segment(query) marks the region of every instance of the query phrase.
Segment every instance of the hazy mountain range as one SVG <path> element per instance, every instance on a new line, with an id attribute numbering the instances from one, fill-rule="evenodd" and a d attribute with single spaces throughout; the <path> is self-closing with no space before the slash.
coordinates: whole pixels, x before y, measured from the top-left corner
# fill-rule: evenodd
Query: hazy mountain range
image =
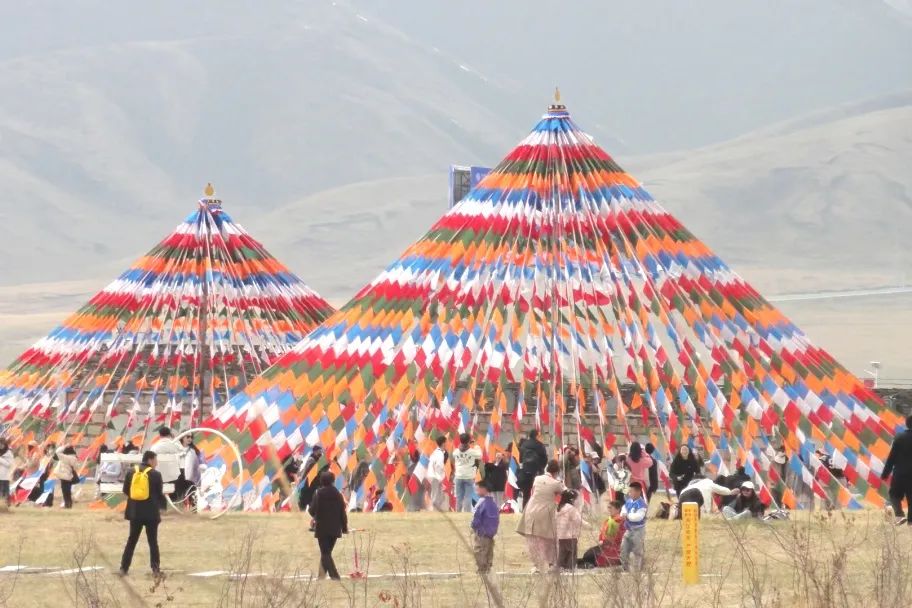
<path id="1" fill-rule="evenodd" d="M 0 245 L 0 358 L 7 360 L 160 239 L 191 211 L 206 181 L 214 182 L 230 213 L 324 296 L 340 303 L 396 256 L 446 209 L 446 167 L 451 163 L 493 164 L 528 131 L 546 106 L 557 83 L 575 118 L 670 210 L 726 259 L 767 293 L 906 282 L 912 223 L 912 26 L 901 0 L 794 0 L 589 2 L 499 1 L 376 0 L 162 1 L 142 6 L 86 0 L 63 3 L 4 3 L 0 8 Z M 846 346 L 845 357 L 856 359 L 865 347 Z M 854 305 L 848 315 L 864 316 L 868 304 Z M 837 338 L 837 310 L 827 317 Z M 811 309 L 795 307 L 812 324 Z"/>

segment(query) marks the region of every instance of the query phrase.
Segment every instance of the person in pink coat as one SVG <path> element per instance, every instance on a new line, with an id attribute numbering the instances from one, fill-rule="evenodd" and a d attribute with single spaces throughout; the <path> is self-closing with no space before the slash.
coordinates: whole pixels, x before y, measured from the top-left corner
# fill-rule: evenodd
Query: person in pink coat
<path id="1" fill-rule="evenodd" d="M 633 442 L 630 446 L 626 459 L 628 467 L 631 473 L 631 482 L 638 481 L 645 489 L 649 484 L 649 470 L 654 462 L 651 456 L 646 453 L 639 442 Z"/>

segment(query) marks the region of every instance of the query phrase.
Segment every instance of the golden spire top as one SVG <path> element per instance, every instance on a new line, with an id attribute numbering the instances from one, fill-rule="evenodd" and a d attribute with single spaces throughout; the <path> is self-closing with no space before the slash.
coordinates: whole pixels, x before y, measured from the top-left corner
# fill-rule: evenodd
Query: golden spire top
<path id="1" fill-rule="evenodd" d="M 204 195 L 208 197 L 214 196 L 215 192 L 214 188 L 211 183 L 207 183 L 207 184 L 204 190 Z"/>
<path id="2" fill-rule="evenodd" d="M 566 108 L 561 102 L 561 95 L 559 87 L 555 86 L 553 99 L 553 103 L 548 108 L 549 112 L 566 112 Z"/>

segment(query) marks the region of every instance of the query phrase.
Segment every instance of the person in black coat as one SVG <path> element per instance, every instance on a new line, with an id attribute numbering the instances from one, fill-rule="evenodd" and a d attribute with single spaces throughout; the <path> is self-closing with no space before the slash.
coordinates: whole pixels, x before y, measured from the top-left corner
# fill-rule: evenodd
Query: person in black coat
<path id="1" fill-rule="evenodd" d="M 154 574 L 160 574 L 160 558 L 157 534 L 161 517 L 159 505 L 164 501 L 162 476 L 155 468 L 157 464 L 157 457 L 154 451 L 146 451 L 143 455 L 140 471 L 148 470 L 149 496 L 144 500 L 136 500 L 129 498 L 131 485 L 136 469 L 131 469 L 127 474 L 124 481 L 123 490 L 128 499 L 124 518 L 130 522 L 129 535 L 122 557 L 119 571 L 121 575 L 126 575 L 130 567 L 135 549 L 141 533 L 145 528 L 150 554 L 150 565 Z"/>
<path id="2" fill-rule="evenodd" d="M 646 443 L 644 450 L 653 460 L 653 463 L 650 467 L 648 473 L 648 486 L 646 490 L 647 504 L 658 489 L 659 484 L 658 479 L 658 459 L 655 455 L 656 449 L 652 443 Z"/>
<path id="3" fill-rule="evenodd" d="M 503 452 L 498 452 L 495 456 L 494 462 L 489 462 L 484 465 L 484 480 L 488 488 L 491 493 L 498 508 L 503 504 L 506 485 L 508 478 L 508 465 Z"/>
<path id="4" fill-rule="evenodd" d="M 543 443 L 538 440 L 538 431 L 533 429 L 529 433 L 528 438 L 521 441 L 519 445 L 520 459 L 521 466 L 517 482 L 522 493 L 523 507 L 524 509 L 531 496 L 531 490 L 535 477 L 543 474 L 548 460 L 547 452 Z"/>
<path id="5" fill-rule="evenodd" d="M 908 416 L 905 421 L 906 429 L 895 437 L 881 476 L 885 481 L 892 475 L 889 493 L 890 501 L 896 517 L 900 518 L 904 517 L 902 502 L 905 497 L 907 505 L 907 512 L 906 523 L 912 526 L 912 416 Z"/>
<path id="6" fill-rule="evenodd" d="M 669 472 L 676 495 L 680 496 L 681 493 L 700 471 L 700 465 L 695 455 L 687 445 L 681 445 L 671 464 Z"/>
<path id="7" fill-rule="evenodd" d="M 348 522 L 345 501 L 341 494 L 334 485 L 335 477 L 331 471 L 324 471 L 319 478 L 320 488 L 315 492 L 309 506 L 309 513 L 315 519 L 314 532 L 320 551 L 320 567 L 319 574 L 321 579 L 327 575 L 334 580 L 339 580 L 340 576 L 332 557 L 332 552 L 337 541 L 342 535 L 348 533 Z"/>

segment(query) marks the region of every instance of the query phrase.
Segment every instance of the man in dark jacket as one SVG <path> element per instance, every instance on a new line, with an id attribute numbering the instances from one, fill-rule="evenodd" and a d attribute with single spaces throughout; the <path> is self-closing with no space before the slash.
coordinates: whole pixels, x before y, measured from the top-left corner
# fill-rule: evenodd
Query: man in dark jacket
<path id="1" fill-rule="evenodd" d="M 332 556 L 332 552 L 337 541 L 342 535 L 348 533 L 348 523 L 345 502 L 341 494 L 334 486 L 335 476 L 331 471 L 324 471 L 319 478 L 320 488 L 315 492 L 309 506 L 309 512 L 315 522 L 314 533 L 317 540 L 321 555 L 320 562 L 319 577 L 324 579 L 327 574 L 332 580 L 339 580 L 340 576 L 337 570 Z"/>
<path id="2" fill-rule="evenodd" d="M 897 518 L 904 518 L 902 502 L 905 497 L 907 505 L 907 514 L 906 523 L 912 526 L 912 416 L 908 416 L 905 421 L 906 429 L 895 437 L 883 470 L 882 479 L 887 480 L 892 475 L 889 493 L 891 504 Z"/>
<path id="3" fill-rule="evenodd" d="M 531 490 L 535 477 L 542 474 L 548 461 L 547 453 L 544 444 L 538 440 L 538 431 L 533 429 L 529 433 L 528 438 L 520 442 L 519 447 L 521 468 L 518 478 L 518 484 L 522 493 L 523 509 L 527 504 L 531 495 Z"/>
<path id="4" fill-rule="evenodd" d="M 147 451 L 143 454 L 142 465 L 131 470 L 127 474 L 124 481 L 123 490 L 128 499 L 124 518 L 130 522 L 129 536 L 122 556 L 119 573 L 126 576 L 130 567 L 136 545 L 144 527 L 149 547 L 151 569 L 154 574 L 160 574 L 160 559 L 157 535 L 159 525 L 161 518 L 159 505 L 164 501 L 162 476 L 155 468 L 157 464 L 157 457 L 155 452 Z M 130 497 L 134 475 L 144 474 L 148 476 L 148 495 L 145 499 L 139 500 Z"/>

